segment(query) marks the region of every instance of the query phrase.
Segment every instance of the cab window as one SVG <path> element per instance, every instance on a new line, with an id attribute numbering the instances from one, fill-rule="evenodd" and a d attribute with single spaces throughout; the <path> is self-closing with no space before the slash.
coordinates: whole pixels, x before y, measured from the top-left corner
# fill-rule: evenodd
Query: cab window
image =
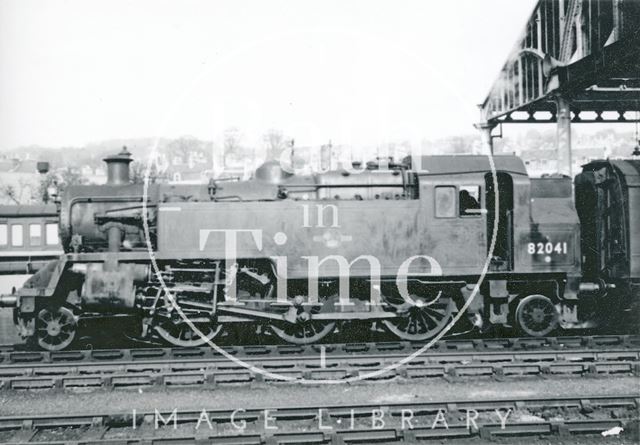
<path id="1" fill-rule="evenodd" d="M 438 218 L 450 218 L 456 216 L 456 188 L 453 186 L 439 186 L 435 188 L 435 216 Z"/>
<path id="2" fill-rule="evenodd" d="M 478 216 L 481 214 L 480 197 L 480 186 L 461 186 L 459 193 L 459 212 L 460 216 Z"/>
<path id="3" fill-rule="evenodd" d="M 0 246 L 6 246 L 8 243 L 8 228 L 7 224 L 0 224 Z"/>

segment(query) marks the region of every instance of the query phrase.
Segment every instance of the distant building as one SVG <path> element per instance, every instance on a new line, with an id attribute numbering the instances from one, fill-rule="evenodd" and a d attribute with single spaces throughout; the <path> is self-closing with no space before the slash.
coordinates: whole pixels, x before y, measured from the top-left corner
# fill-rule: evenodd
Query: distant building
<path id="1" fill-rule="evenodd" d="M 573 150 L 572 155 L 572 170 L 575 175 L 580 171 L 582 166 L 594 160 L 601 159 L 605 159 L 610 157 L 610 149 L 606 147 L 581 147 Z"/>
<path id="2" fill-rule="evenodd" d="M 558 172 L 557 150 L 553 147 L 549 147 L 547 143 L 543 147 L 536 149 L 516 150 L 517 154 L 523 159 L 529 175 L 533 177 L 538 177 L 544 174 L 552 174 Z M 609 150 L 605 147 L 579 147 L 572 150 L 572 171 L 574 175 L 581 171 L 581 166 L 590 162 L 596 159 L 604 159 L 609 157 Z"/>
<path id="3" fill-rule="evenodd" d="M 551 174 L 558 171 L 558 166 L 557 153 L 555 149 L 540 149 L 538 150 L 524 150 L 519 154 L 526 166 L 529 176 L 534 177 L 539 177 L 545 174 Z"/>
<path id="4" fill-rule="evenodd" d="M 5 158 L 0 160 L 0 204 L 28 204 L 40 201 L 37 196 L 41 177 L 37 170 L 37 161 L 29 159 L 20 160 L 16 158 Z"/>
<path id="5" fill-rule="evenodd" d="M 80 168 L 80 172 L 81 176 L 85 179 L 88 184 L 92 184 L 99 185 L 106 184 L 107 178 L 106 169 L 99 167 L 95 168 L 88 165 L 85 165 Z"/>

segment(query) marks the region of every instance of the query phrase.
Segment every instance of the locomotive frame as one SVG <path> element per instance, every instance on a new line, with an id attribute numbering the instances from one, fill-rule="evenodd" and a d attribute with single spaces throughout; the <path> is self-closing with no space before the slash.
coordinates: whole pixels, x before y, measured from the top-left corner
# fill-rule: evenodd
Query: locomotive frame
<path id="1" fill-rule="evenodd" d="M 521 160 L 514 156 L 494 156 L 495 174 L 485 156 L 422 156 L 395 164 L 370 164 L 358 173 L 344 170 L 305 176 L 291 175 L 272 162 L 260 167 L 251 181 L 213 181 L 203 186 L 166 184 L 136 185 L 129 182 L 130 155 L 126 150 L 107 159 L 109 181 L 103 186 L 70 186 L 60 204 L 60 234 L 66 253 L 36 273 L 15 295 L 1 297 L 0 304 L 15 307 L 15 319 L 21 335 L 48 350 L 60 350 L 72 344 L 80 320 L 122 314 L 139 319 L 141 337 L 155 334 L 176 346 L 197 346 L 216 337 L 229 322 L 264 326 L 289 343 L 310 343 L 324 338 L 340 323 L 378 323 L 403 340 L 424 341 L 442 333 L 462 308 L 467 306 L 466 323 L 475 327 L 515 326 L 528 335 L 543 336 L 558 328 L 592 327 L 599 317 L 598 304 L 608 297 L 620 311 L 637 299 L 640 256 L 636 222 L 640 206 L 638 161 L 593 163 L 576 179 L 576 213 L 570 178 L 530 179 Z M 618 246 L 618 251 L 598 258 L 600 268 L 586 251 L 596 245 Z M 616 217 L 599 213 L 603 200 L 619 206 Z M 602 235 L 614 219 L 618 242 Z M 492 257 L 487 258 L 493 233 L 496 239 Z M 481 281 L 478 297 L 470 301 L 475 285 Z M 581 236 L 581 223 L 587 227 L 588 237 Z"/>

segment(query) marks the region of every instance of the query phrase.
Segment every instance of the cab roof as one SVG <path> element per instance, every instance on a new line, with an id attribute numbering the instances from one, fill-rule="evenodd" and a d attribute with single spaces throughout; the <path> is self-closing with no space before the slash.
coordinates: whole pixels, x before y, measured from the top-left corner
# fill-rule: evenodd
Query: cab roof
<path id="1" fill-rule="evenodd" d="M 492 171 L 490 161 L 490 157 L 486 155 L 433 155 L 431 156 L 413 156 L 410 160 L 406 159 L 412 169 L 416 171 L 420 174 L 433 175 L 444 175 L 478 173 L 486 173 Z M 518 157 L 514 155 L 494 155 L 493 160 L 496 171 L 519 175 L 527 176 L 527 170 L 522 160 Z"/>

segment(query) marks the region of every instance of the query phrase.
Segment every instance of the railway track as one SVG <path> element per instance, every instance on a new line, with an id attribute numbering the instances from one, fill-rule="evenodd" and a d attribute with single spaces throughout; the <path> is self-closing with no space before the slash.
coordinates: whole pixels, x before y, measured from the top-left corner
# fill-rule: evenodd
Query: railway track
<path id="1" fill-rule="evenodd" d="M 534 343 L 527 339 L 508 339 L 457 343 L 445 342 L 397 367 L 391 366 L 419 349 L 419 345 L 401 343 L 334 345 L 302 347 L 237 347 L 230 352 L 244 363 L 236 363 L 208 348 L 93 351 L 74 351 L 62 353 L 18 353 L 0 364 L 0 389 L 9 390 L 149 387 L 154 386 L 180 387 L 198 385 L 262 384 L 287 381 L 292 382 L 353 381 L 363 378 L 370 380 L 465 379 L 484 377 L 500 379 L 539 376 L 589 376 L 640 375 L 640 347 L 635 337 L 619 336 L 564 339 L 559 343 L 557 338 L 539 339 Z"/>
<path id="2" fill-rule="evenodd" d="M 419 402 L 386 404 L 306 406 L 223 409 L 198 408 L 193 410 L 141 412 L 0 417 L 0 442 L 8 444 L 18 443 L 131 444 L 192 443 L 263 444 L 295 443 L 300 444 L 384 443 L 433 441 L 481 438 L 487 440 L 516 438 L 523 441 L 528 437 L 560 437 L 566 440 L 571 436 L 583 437 L 616 431 L 628 440 L 637 440 L 640 402 L 636 393 L 616 396 L 587 396 L 576 398 L 516 398 L 497 400 L 459 400 L 440 402 Z"/>
<path id="3" fill-rule="evenodd" d="M 592 349 L 627 349 L 640 347 L 640 335 L 611 335 L 542 337 L 523 337 L 441 340 L 423 353 L 427 354 L 446 352 L 465 352 L 518 351 Z M 148 360 L 180 360 L 192 358 L 218 358 L 222 356 L 219 352 L 208 346 L 197 348 L 153 347 L 110 349 L 87 349 L 51 352 L 47 351 L 32 351 L 17 349 L 9 345 L 2 345 L 0 349 L 0 364 L 17 363 L 63 363 Z M 423 348 L 425 343 L 401 341 L 369 342 L 299 345 L 260 345 L 220 346 L 228 355 L 240 357 L 266 357 L 317 356 L 323 352 L 328 356 L 333 354 L 337 355 L 403 353 L 408 355 Z"/>

